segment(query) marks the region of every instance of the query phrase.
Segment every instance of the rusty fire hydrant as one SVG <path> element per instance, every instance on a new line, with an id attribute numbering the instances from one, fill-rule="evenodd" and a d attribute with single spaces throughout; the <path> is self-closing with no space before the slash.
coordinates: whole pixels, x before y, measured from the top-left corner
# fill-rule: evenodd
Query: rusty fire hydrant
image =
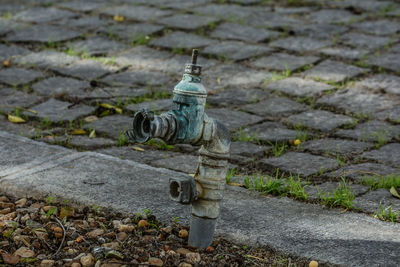
<path id="1" fill-rule="evenodd" d="M 188 176 L 184 178 L 170 178 L 169 183 L 170 199 L 185 204 L 192 204 L 191 211 L 192 216 L 190 225 L 189 244 L 191 246 L 205 249 L 212 243 L 216 222 L 220 212 L 220 204 L 225 186 L 226 169 L 230 146 L 230 134 L 226 127 L 214 119 L 208 117 L 204 111 L 207 94 L 205 87 L 201 84 L 201 66 L 196 64 L 198 52 L 195 48 L 192 54 L 192 64 L 186 64 L 182 80 L 176 85 L 173 91 L 173 104 L 171 110 L 157 116 L 147 109 L 136 112 L 133 119 L 133 128 L 126 133 L 129 139 L 141 143 L 146 142 L 152 138 L 159 138 L 170 144 L 186 143 L 196 145 L 202 145 L 199 151 L 199 163 L 194 178 Z"/>

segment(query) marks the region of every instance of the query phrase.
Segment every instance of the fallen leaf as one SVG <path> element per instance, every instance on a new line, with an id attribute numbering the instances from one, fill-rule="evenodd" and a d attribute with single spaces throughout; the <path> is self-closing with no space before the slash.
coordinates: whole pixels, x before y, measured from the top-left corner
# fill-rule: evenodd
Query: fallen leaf
<path id="1" fill-rule="evenodd" d="M 123 112 L 121 108 L 117 107 L 107 103 L 101 103 L 100 106 L 107 109 L 111 109 L 116 110 L 114 111 L 120 114 L 124 113 Z"/>
<path id="2" fill-rule="evenodd" d="M 194 174 L 188 174 L 189 176 L 194 177 L 196 175 Z"/>
<path id="3" fill-rule="evenodd" d="M 220 84 L 221 82 L 221 80 L 219 76 L 217 79 L 217 83 Z"/>
<path id="4" fill-rule="evenodd" d="M 96 137 L 96 133 L 94 129 L 90 132 L 89 137 L 90 138 L 95 138 Z"/>
<path id="5" fill-rule="evenodd" d="M 400 199 L 400 195 L 394 187 L 392 186 L 390 189 L 390 193 L 395 197 Z"/>
<path id="6" fill-rule="evenodd" d="M 89 116 L 84 118 L 84 121 L 88 123 L 98 120 L 98 117 L 93 115 Z"/>
<path id="7" fill-rule="evenodd" d="M 239 186 L 239 187 L 244 185 L 237 183 L 233 182 L 230 182 L 226 184 L 229 184 L 227 185 L 234 186 Z"/>
<path id="8" fill-rule="evenodd" d="M 102 112 L 99 116 L 101 117 L 106 116 L 112 114 L 110 110 L 106 110 Z"/>
<path id="9" fill-rule="evenodd" d="M 82 236 L 78 236 L 76 239 L 77 244 L 78 243 L 81 243 L 83 241 L 83 237 Z"/>
<path id="10" fill-rule="evenodd" d="M 20 117 L 12 115 L 8 115 L 8 120 L 13 123 L 25 123 L 26 121 Z"/>
<path id="11" fill-rule="evenodd" d="M 134 146 L 130 147 L 134 150 L 139 151 L 144 151 L 146 150 L 140 147 Z"/>
<path id="12" fill-rule="evenodd" d="M 114 21 L 121 22 L 123 22 L 125 20 L 124 16 L 118 15 L 116 15 L 113 17 Z"/>
<path id="13" fill-rule="evenodd" d="M 115 107 L 114 106 L 114 110 L 119 114 L 122 114 L 123 112 L 121 108 Z"/>
<path id="14" fill-rule="evenodd" d="M 60 210 L 60 214 L 59 216 L 61 219 L 70 217 L 73 213 L 71 208 L 63 207 L 62 206 Z"/>
<path id="15" fill-rule="evenodd" d="M 85 130 L 81 129 L 77 129 L 75 130 L 70 134 L 75 135 L 86 135 L 87 133 Z"/>
<path id="16" fill-rule="evenodd" d="M 26 109 L 26 111 L 27 111 L 34 114 L 38 114 L 38 112 L 34 110 L 30 109 Z"/>

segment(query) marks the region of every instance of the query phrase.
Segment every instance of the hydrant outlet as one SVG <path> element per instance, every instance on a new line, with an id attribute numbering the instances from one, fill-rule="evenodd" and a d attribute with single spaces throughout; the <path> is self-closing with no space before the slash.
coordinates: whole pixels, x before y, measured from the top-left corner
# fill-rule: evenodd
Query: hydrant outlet
<path id="1" fill-rule="evenodd" d="M 189 204 L 193 202 L 197 198 L 196 189 L 196 184 L 193 178 L 191 177 L 187 177 L 183 178 L 171 178 L 169 181 L 169 195 L 171 200 L 178 202 L 182 204 Z"/>

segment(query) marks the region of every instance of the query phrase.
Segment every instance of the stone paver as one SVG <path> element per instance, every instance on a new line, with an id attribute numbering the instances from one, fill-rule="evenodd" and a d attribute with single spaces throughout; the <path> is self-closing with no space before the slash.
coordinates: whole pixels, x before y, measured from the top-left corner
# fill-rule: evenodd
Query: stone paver
<path id="1" fill-rule="evenodd" d="M 170 99 L 161 99 L 157 100 L 145 102 L 143 102 L 136 104 L 131 104 L 126 107 L 127 110 L 134 112 L 144 109 L 148 109 L 151 111 L 156 112 L 165 111 L 170 109 L 172 105 L 172 100 Z"/>
<path id="2" fill-rule="evenodd" d="M 343 138 L 349 138 L 364 142 L 367 141 L 374 142 L 378 142 L 379 140 L 383 142 L 387 142 L 392 140 L 399 135 L 400 126 L 394 125 L 388 124 L 390 123 L 374 120 L 372 120 L 367 122 L 359 124 L 353 129 L 341 129 L 336 132 L 336 135 Z"/>
<path id="3" fill-rule="evenodd" d="M 281 172 L 285 172 L 294 175 L 299 175 L 303 177 L 310 176 L 316 174 L 322 173 L 327 170 L 333 169 L 339 166 L 339 163 L 334 159 L 303 153 L 293 152 L 289 152 L 279 157 L 271 158 L 266 158 L 261 160 L 257 162 L 257 166 L 262 169 L 274 172 L 278 167 Z"/>
<path id="4" fill-rule="evenodd" d="M 304 126 L 308 128 L 317 129 L 321 131 L 330 132 L 344 125 L 353 123 L 353 118 L 343 115 L 335 114 L 331 112 L 322 110 L 316 111 L 318 110 L 311 110 L 299 114 L 290 116 L 288 119 L 288 123 L 295 125 L 299 125 Z"/>
<path id="5" fill-rule="evenodd" d="M 317 23 L 319 24 L 314 23 L 310 24 L 303 24 L 301 23 L 297 25 L 294 25 L 294 29 L 293 30 L 296 34 L 297 35 L 305 35 L 311 38 L 316 39 L 327 40 L 325 39 L 331 40 L 336 36 L 344 33 L 348 31 L 348 27 L 342 25 L 338 25 L 332 24 L 325 22 L 321 23 Z"/>
<path id="6" fill-rule="evenodd" d="M 174 15 L 169 17 L 165 17 L 158 20 L 157 19 L 157 23 L 166 25 L 170 27 L 175 28 L 187 30 L 191 30 L 195 29 L 216 23 L 218 19 L 214 17 L 203 16 L 188 14 L 181 14 L 177 15 Z"/>
<path id="7" fill-rule="evenodd" d="M 218 65 L 204 71 L 202 76 L 203 76 L 202 82 L 208 89 L 213 90 L 217 89 L 237 87 L 248 88 L 260 87 L 264 82 L 271 80 L 273 76 L 271 73 L 264 71 L 256 71 L 238 64 L 224 64 L 222 65 Z"/>
<path id="8" fill-rule="evenodd" d="M 38 96 L 28 94 L 23 92 L 8 88 L 0 88 L 0 111 L 7 113 L 11 112 L 16 108 L 27 108 L 41 101 L 42 98 Z"/>
<path id="9" fill-rule="evenodd" d="M 3 83 L 13 86 L 17 86 L 29 83 L 40 78 L 44 77 L 43 73 L 37 71 L 24 69 L 22 68 L 9 68 L 5 69 L 1 69 L 0 72 L 0 82 Z"/>
<path id="10" fill-rule="evenodd" d="M 266 54 L 272 51 L 272 49 L 268 47 L 259 45 L 251 45 L 237 41 L 224 41 L 216 44 L 209 45 L 203 49 L 203 53 L 213 55 L 217 57 L 232 59 L 237 60 L 241 60 L 261 55 Z"/>
<path id="11" fill-rule="evenodd" d="M 119 69 L 115 66 L 107 65 L 103 64 L 97 61 L 88 59 L 84 59 L 64 67 L 58 67 L 54 68 L 55 71 L 63 75 L 71 76 L 77 78 L 88 80 L 93 80 L 101 77 L 107 74 L 115 72 Z"/>
<path id="12" fill-rule="evenodd" d="M 376 161 L 382 163 L 389 165 L 391 165 L 397 168 L 400 168 L 400 144 L 395 143 L 391 143 L 383 146 L 377 150 L 367 151 L 369 152 L 365 152 L 360 156 L 363 158 Z"/>
<path id="13" fill-rule="evenodd" d="M 102 37 L 94 37 L 81 41 L 77 41 L 72 43 L 67 46 L 75 52 L 80 53 L 84 53 L 89 56 L 100 56 L 105 55 L 112 54 L 125 49 L 127 45 Z"/>
<path id="14" fill-rule="evenodd" d="M 303 20 L 295 18 L 289 15 L 281 14 L 270 12 L 265 11 L 263 12 L 258 12 L 253 14 L 248 17 L 243 19 L 244 22 L 252 26 L 277 30 L 286 30 L 294 27 L 305 22 Z"/>
<path id="15" fill-rule="evenodd" d="M 13 16 L 13 19 L 24 22 L 28 22 L 41 23 L 49 22 L 61 19 L 69 18 L 77 16 L 77 14 L 72 12 L 55 8 L 49 7 L 51 8 L 40 7 L 36 7 L 38 8 L 34 8 L 23 11 L 18 13 Z"/>
<path id="16" fill-rule="evenodd" d="M 384 110 L 392 107 L 398 104 L 397 102 L 392 100 L 385 96 L 380 94 L 375 94 L 363 89 L 356 87 L 348 89 L 340 90 L 333 94 L 327 95 L 322 97 L 316 101 L 317 104 L 323 106 L 330 106 L 335 108 L 341 110 L 361 116 L 367 116 L 374 117 L 376 112 Z"/>
<path id="17" fill-rule="evenodd" d="M 250 15 L 254 10 L 254 8 L 250 7 L 241 7 L 237 5 L 226 5 L 214 4 L 210 4 L 208 5 L 200 6 L 196 8 L 193 9 L 194 12 L 197 12 L 204 15 L 220 17 L 234 19 L 232 20 L 242 19 Z"/>
<path id="18" fill-rule="evenodd" d="M 386 189 L 377 189 L 366 194 L 360 197 L 355 198 L 354 205 L 359 208 L 363 211 L 369 213 L 380 213 L 380 206 L 384 210 L 390 206 L 393 212 L 400 212 L 400 200 L 393 197 L 390 192 Z"/>
<path id="19" fill-rule="evenodd" d="M 30 26 L 18 31 L 8 34 L 5 40 L 13 42 L 31 42 L 48 43 L 46 44 L 57 42 L 65 41 L 73 39 L 78 37 L 81 35 L 78 31 L 66 29 L 66 28 L 60 26 L 44 25 L 40 24 L 38 25 Z"/>
<path id="20" fill-rule="evenodd" d="M 291 140 L 295 140 L 299 134 L 297 131 L 289 129 L 282 124 L 277 122 L 264 122 L 242 130 L 243 133 L 247 133 L 251 137 L 253 136 L 257 140 L 267 143 L 272 143 L 279 142 L 277 143 L 287 142 Z"/>
<path id="21" fill-rule="evenodd" d="M 213 106 L 224 107 L 238 106 L 246 104 L 255 103 L 264 99 L 270 96 L 269 94 L 259 89 L 252 89 L 234 88 L 226 89 L 219 92 L 216 94 L 207 96 L 207 103 Z"/>
<path id="22" fill-rule="evenodd" d="M 105 7 L 107 4 L 106 2 L 96 1 L 92 1 L 82 2 L 78 0 L 76 0 L 74 1 L 66 2 L 58 4 L 57 6 L 75 11 L 88 12 Z"/>
<path id="23" fill-rule="evenodd" d="M 94 129 L 98 133 L 105 134 L 107 137 L 115 139 L 123 138 L 125 131 L 131 129 L 132 125 L 133 118 L 127 116 L 115 115 L 106 116 L 99 119 L 91 123 L 84 125 L 84 129 L 89 130 Z"/>
<path id="24" fill-rule="evenodd" d="M 19 55 L 23 55 L 31 52 L 31 51 L 22 47 L 17 46 L 13 45 L 8 46 L 1 44 L 0 45 L 0 60 L 2 61 L 11 59 L 11 57 Z"/>
<path id="25" fill-rule="evenodd" d="M 256 42 L 261 42 L 266 40 L 275 38 L 279 36 L 279 33 L 275 31 L 271 31 L 266 29 L 261 29 L 243 25 L 235 23 L 224 23 L 217 26 L 213 31 L 210 36 L 215 38 L 228 39 Z"/>
<path id="26" fill-rule="evenodd" d="M 154 40 L 149 43 L 155 46 L 173 49 L 190 49 L 203 47 L 212 44 L 216 42 L 211 39 L 197 35 L 183 32 L 179 31 L 176 31 L 165 36 Z"/>
<path id="27" fill-rule="evenodd" d="M 400 54 L 400 53 L 385 53 L 385 54 L 378 56 L 374 56 L 368 59 L 368 63 L 372 65 L 373 65 L 387 69 L 398 72 L 400 72 L 400 63 L 397 59 L 399 58 Z"/>
<path id="28" fill-rule="evenodd" d="M 261 121 L 262 117 L 239 111 L 227 109 L 226 108 L 223 108 L 219 109 L 206 109 L 205 111 L 209 117 L 215 118 L 216 119 L 223 123 L 230 131 L 247 126 L 247 125 L 254 124 Z"/>
<path id="29" fill-rule="evenodd" d="M 385 37 L 369 35 L 360 33 L 356 33 L 352 32 L 341 35 L 340 39 L 342 43 L 355 47 L 363 49 L 376 49 L 384 46 L 390 42 L 392 40 L 388 37 Z"/>
<path id="30" fill-rule="evenodd" d="M 43 51 L 30 53 L 23 56 L 19 56 L 15 58 L 15 62 L 22 65 L 29 67 L 33 66 L 46 69 L 58 67 L 63 66 L 70 64 L 79 60 L 79 57 L 71 56 L 67 54 L 50 50 L 45 50 Z"/>
<path id="31" fill-rule="evenodd" d="M 365 79 L 358 82 L 356 84 L 357 87 L 366 88 L 373 91 L 377 92 L 381 92 L 383 90 L 388 93 L 399 95 L 400 95 L 400 77 L 394 75 L 384 74 L 378 74 Z M 378 102 L 380 101 L 375 101 Z"/>
<path id="32" fill-rule="evenodd" d="M 305 187 L 305 191 L 308 197 L 308 199 L 313 200 L 317 200 L 323 197 L 323 196 L 327 197 L 331 195 L 336 190 L 341 186 L 343 186 L 343 183 L 331 182 L 325 182 L 325 183 L 314 186 L 307 186 Z M 357 184 L 348 184 L 346 189 L 350 190 L 351 194 L 354 196 L 358 196 L 368 192 L 370 187 Z"/>
<path id="33" fill-rule="evenodd" d="M 280 39 L 269 44 L 272 46 L 285 49 L 290 50 L 297 52 L 305 52 L 323 48 L 330 45 L 330 42 L 321 40 L 313 39 L 306 37 L 287 37 L 289 38 Z"/>
<path id="34" fill-rule="evenodd" d="M 334 86 L 319 82 L 317 82 L 296 77 L 292 77 L 273 82 L 267 84 L 266 89 L 273 91 L 276 90 L 283 93 L 295 96 L 301 97 L 305 97 L 317 95 L 322 93 L 325 91 L 333 90 Z"/>
<path id="35" fill-rule="evenodd" d="M 61 101 L 54 99 L 49 99 L 49 100 L 36 106 L 31 107 L 37 113 L 28 112 L 24 112 L 25 115 L 38 118 L 42 120 L 47 120 L 57 123 L 65 121 L 72 121 L 82 116 L 88 115 L 93 112 L 96 108 L 81 104 L 74 104 L 67 102 Z"/>
<path id="36" fill-rule="evenodd" d="M 391 35 L 396 33 L 400 31 L 400 24 L 389 20 L 379 20 L 377 21 L 364 21 L 357 23 L 352 24 L 351 26 L 359 30 L 370 34 L 381 35 Z"/>
<path id="37" fill-rule="evenodd" d="M 286 70 L 293 71 L 307 65 L 312 64 L 319 60 L 319 58 L 314 56 L 296 56 L 284 53 L 275 53 L 270 56 L 262 57 L 250 63 L 250 65 L 255 67 L 268 69 L 285 71 Z"/>
<path id="38" fill-rule="evenodd" d="M 344 80 L 352 78 L 368 71 L 368 69 L 359 68 L 352 65 L 348 65 L 337 61 L 330 60 L 326 60 L 314 67 L 304 72 L 304 76 L 307 78 L 319 79 L 327 81 L 338 82 L 344 81 Z"/>
<path id="39" fill-rule="evenodd" d="M 348 59 L 357 60 L 362 58 L 368 55 L 369 53 L 367 50 L 363 49 L 354 49 L 346 47 L 340 47 L 337 46 L 333 47 L 329 47 L 321 49 L 320 50 L 321 53 L 328 56 L 337 57 L 343 59 Z"/>
<path id="40" fill-rule="evenodd" d="M 70 78 L 58 77 L 53 77 L 46 79 L 36 83 L 31 88 L 36 92 L 41 95 L 48 96 L 59 96 L 79 94 L 85 89 L 90 87 L 90 83 L 86 81 L 82 81 Z"/>
<path id="41" fill-rule="evenodd" d="M 119 24 L 103 27 L 97 30 L 97 31 L 107 35 L 110 37 L 117 38 L 131 42 L 134 42 L 148 38 L 150 38 L 149 36 L 156 33 L 161 31 L 164 27 L 160 25 L 151 24 L 147 23 L 140 23 L 136 24 L 125 25 Z"/>
<path id="42" fill-rule="evenodd" d="M 370 149 L 374 147 L 374 145 L 370 143 L 353 141 L 348 140 L 334 139 L 316 139 L 318 140 L 313 140 L 303 143 L 301 147 L 306 151 L 319 154 L 330 155 L 337 156 L 335 155 L 348 156 L 353 156 L 361 153 L 366 150 Z"/>
<path id="43" fill-rule="evenodd" d="M 137 6 L 129 5 L 123 5 L 121 6 L 115 6 L 107 8 L 101 11 L 101 13 L 107 15 L 112 16 L 119 15 L 131 20 L 138 21 L 147 21 L 154 20 L 160 17 L 166 16 L 171 14 L 172 12 L 167 10 L 163 10 L 155 8 L 143 6 L 135 5 Z"/>
<path id="44" fill-rule="evenodd" d="M 348 23 L 352 21 L 360 19 L 360 16 L 355 15 L 349 11 L 345 10 L 333 9 L 323 9 L 309 14 L 307 18 L 311 21 L 317 23 L 322 23 L 326 22 L 333 23 Z"/>
<path id="45" fill-rule="evenodd" d="M 243 107 L 242 106 L 242 110 L 264 117 L 272 118 L 283 117 L 287 116 L 307 110 L 307 106 L 291 100 L 287 98 L 271 97 L 266 100 L 253 104 L 249 104 Z"/>
<path id="46" fill-rule="evenodd" d="M 130 86 L 134 84 L 147 85 L 162 85 L 170 81 L 170 78 L 166 75 L 162 73 L 153 71 L 133 70 L 128 71 L 115 74 L 109 75 L 102 79 L 101 81 L 111 86 Z"/>
<path id="47" fill-rule="evenodd" d="M 375 163 L 371 163 L 362 163 L 343 167 L 335 171 L 326 174 L 328 177 L 336 179 L 344 178 L 347 180 L 352 180 L 361 183 L 365 177 L 382 177 L 382 179 L 390 175 L 400 175 L 400 170 L 397 168 L 390 167 L 386 165 Z"/>

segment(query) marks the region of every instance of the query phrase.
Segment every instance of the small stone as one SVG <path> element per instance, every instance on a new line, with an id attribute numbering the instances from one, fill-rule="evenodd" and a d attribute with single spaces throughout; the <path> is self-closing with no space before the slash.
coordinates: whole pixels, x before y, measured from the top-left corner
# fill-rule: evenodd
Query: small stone
<path id="1" fill-rule="evenodd" d="M 53 228 L 53 231 L 56 238 L 62 238 L 63 236 L 63 232 L 62 228 L 58 227 L 54 227 L 56 228 Z"/>
<path id="2" fill-rule="evenodd" d="M 318 262 L 316 261 L 311 261 L 310 260 L 309 267 L 318 267 Z"/>
<path id="3" fill-rule="evenodd" d="M 78 251 L 78 250 L 71 248 L 70 247 L 67 251 L 68 256 L 69 255 L 73 255 L 79 252 Z"/>
<path id="4" fill-rule="evenodd" d="M 115 250 L 110 250 L 112 251 L 106 252 L 106 257 L 116 258 L 117 259 L 121 259 L 121 261 L 124 257 L 123 254 Z"/>
<path id="5" fill-rule="evenodd" d="M 177 266 L 180 267 L 192 267 L 192 265 L 188 263 L 184 262 L 181 263 Z"/>
<path id="6" fill-rule="evenodd" d="M 208 253 L 211 253 L 215 250 L 212 246 L 208 246 L 206 249 L 207 254 Z"/>
<path id="7" fill-rule="evenodd" d="M 191 252 L 186 254 L 186 261 L 188 261 L 190 263 L 195 264 L 199 262 L 200 262 L 201 258 L 200 254 L 196 252 Z"/>
<path id="8" fill-rule="evenodd" d="M 15 203 L 15 204 L 17 208 L 21 208 L 25 206 L 27 201 L 27 199 L 25 198 L 24 198 L 17 200 Z"/>
<path id="9" fill-rule="evenodd" d="M 40 267 L 53 267 L 55 265 L 55 261 L 53 260 L 42 260 L 40 264 Z"/>
<path id="10" fill-rule="evenodd" d="M 181 239 L 182 238 L 186 239 L 188 236 L 188 231 L 184 229 L 183 229 L 179 231 L 178 235 Z"/>
<path id="11" fill-rule="evenodd" d="M 145 220 L 141 220 L 138 222 L 138 226 L 141 227 L 146 227 L 148 224 L 149 223 Z"/>
<path id="12" fill-rule="evenodd" d="M 109 243 L 105 243 L 101 245 L 101 247 L 108 248 L 115 250 L 119 248 L 120 246 L 118 242 L 111 242 Z"/>
<path id="13" fill-rule="evenodd" d="M 121 241 L 122 242 L 126 240 L 128 236 L 127 233 L 123 232 L 121 232 L 116 235 L 117 240 Z"/>
<path id="14" fill-rule="evenodd" d="M 81 267 L 81 264 L 76 262 L 72 263 L 71 267 Z"/>
<path id="15" fill-rule="evenodd" d="M 149 263 L 149 264 L 157 266 L 163 266 L 163 261 L 161 259 L 153 257 L 150 257 L 148 261 Z"/>
<path id="16" fill-rule="evenodd" d="M 160 229 L 160 230 L 166 233 L 170 234 L 172 231 L 172 226 L 168 226 L 166 227 Z"/>
<path id="17" fill-rule="evenodd" d="M 191 253 L 191 251 L 185 248 L 179 248 L 175 251 L 178 253 L 182 255 L 187 255 L 185 254 Z"/>
<path id="18" fill-rule="evenodd" d="M 80 263 L 84 266 L 93 266 L 95 264 L 95 260 L 92 254 L 91 255 L 90 253 L 80 258 Z"/>
<path id="19" fill-rule="evenodd" d="M 134 225 L 129 225 L 121 224 L 120 226 L 119 224 L 118 231 L 121 232 L 128 232 L 130 233 L 134 231 L 135 227 Z"/>
<path id="20" fill-rule="evenodd" d="M 34 257 L 35 253 L 31 250 L 25 247 L 23 247 L 19 248 L 16 252 L 15 250 L 14 254 L 15 255 L 25 258 L 30 258 Z"/>
<path id="21" fill-rule="evenodd" d="M 99 236 L 104 234 L 104 230 L 102 229 L 97 229 L 93 230 L 86 235 L 90 238 L 95 238 Z"/>

